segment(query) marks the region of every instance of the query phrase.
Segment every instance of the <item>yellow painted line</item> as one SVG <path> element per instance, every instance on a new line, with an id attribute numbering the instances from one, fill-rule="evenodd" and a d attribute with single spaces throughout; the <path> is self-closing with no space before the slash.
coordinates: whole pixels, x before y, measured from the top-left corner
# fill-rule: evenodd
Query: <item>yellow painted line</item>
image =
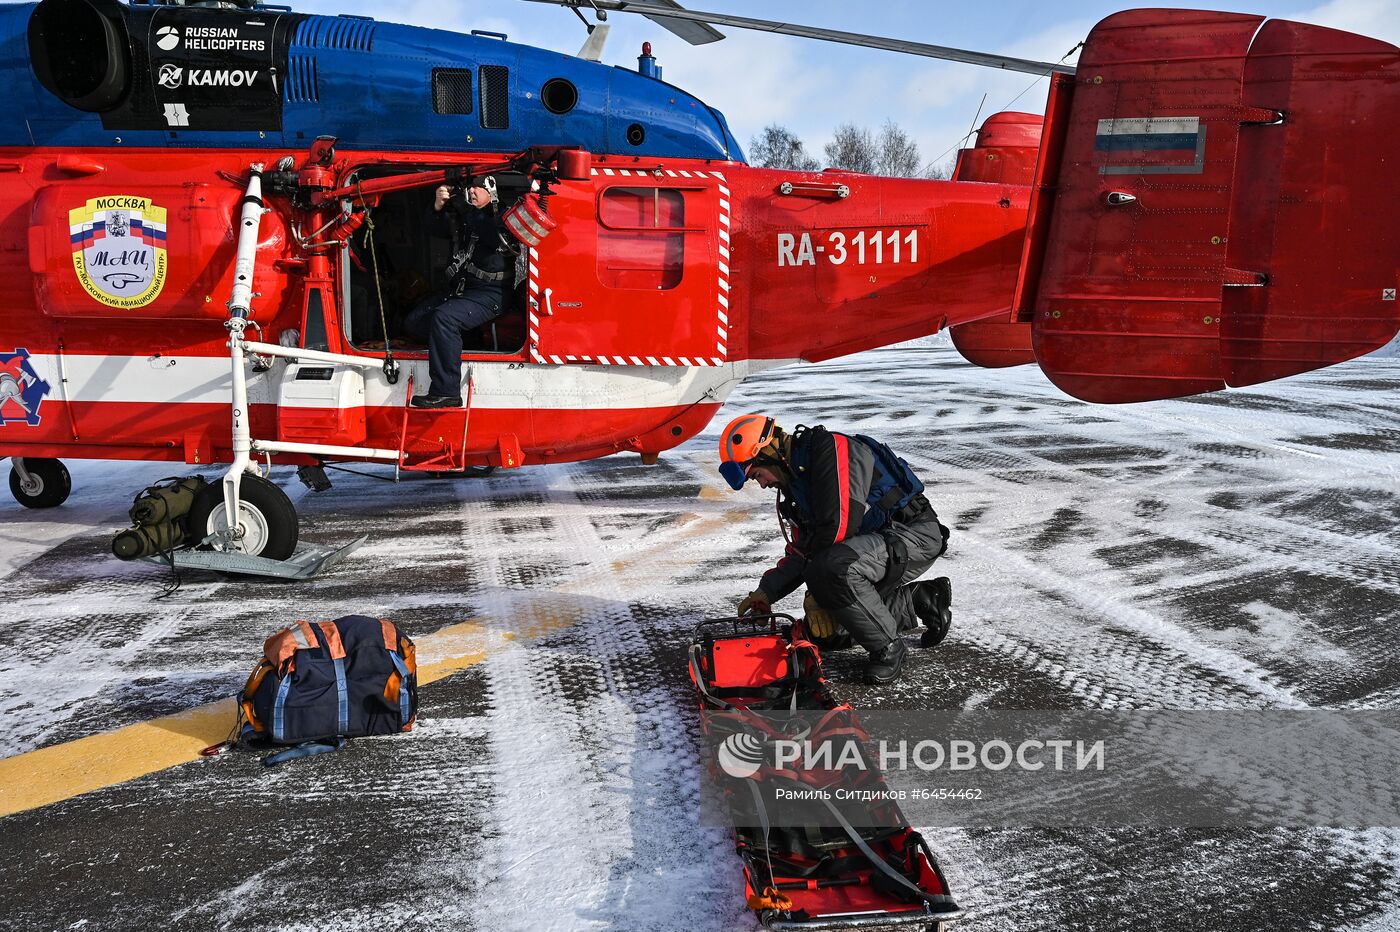
<path id="1" fill-rule="evenodd" d="M 227 738 L 236 717 L 235 700 L 227 699 L 168 716 L 6 758 L 0 761 L 0 817 L 28 810 L 198 759 L 200 749 Z"/>
<path id="2" fill-rule="evenodd" d="M 227 739 L 238 715 L 235 700 L 226 699 L 141 723 L 0 759 L 0 817 L 44 806 L 200 759 L 200 750 Z M 578 622 L 581 612 L 558 610 L 559 605 L 540 604 L 526 607 L 511 617 L 508 630 L 482 621 L 467 621 L 440 630 L 417 641 L 419 661 L 418 680 L 421 686 L 482 663 L 491 653 L 490 641 L 530 641 Z"/>

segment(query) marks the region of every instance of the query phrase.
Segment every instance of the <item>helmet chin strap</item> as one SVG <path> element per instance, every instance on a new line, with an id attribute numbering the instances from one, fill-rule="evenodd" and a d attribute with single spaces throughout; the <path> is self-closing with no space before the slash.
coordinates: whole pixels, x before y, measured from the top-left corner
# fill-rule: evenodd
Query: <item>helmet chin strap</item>
<path id="1" fill-rule="evenodd" d="M 779 481 L 779 487 L 785 489 L 790 483 L 794 475 L 794 471 L 789 461 L 784 448 L 791 443 L 789 436 L 780 434 L 767 444 L 754 459 L 772 465 L 776 468 Z"/>

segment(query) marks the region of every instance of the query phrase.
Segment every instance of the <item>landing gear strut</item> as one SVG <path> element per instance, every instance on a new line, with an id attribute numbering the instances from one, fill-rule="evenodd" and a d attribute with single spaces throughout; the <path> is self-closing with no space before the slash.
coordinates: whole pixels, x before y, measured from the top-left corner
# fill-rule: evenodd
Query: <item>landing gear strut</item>
<path id="1" fill-rule="evenodd" d="M 71 491 L 71 475 L 59 459 L 13 457 L 13 465 L 9 480 L 12 493 L 17 502 L 26 507 L 37 509 L 56 507 L 66 501 Z"/>

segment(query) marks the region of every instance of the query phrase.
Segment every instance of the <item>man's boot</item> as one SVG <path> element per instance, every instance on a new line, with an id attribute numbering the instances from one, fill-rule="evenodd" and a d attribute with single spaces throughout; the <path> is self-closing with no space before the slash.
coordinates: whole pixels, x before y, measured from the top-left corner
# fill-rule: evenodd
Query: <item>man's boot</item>
<path id="1" fill-rule="evenodd" d="M 913 602 L 916 615 L 923 621 L 926 629 L 921 638 L 920 645 L 926 648 L 936 646 L 945 638 L 951 624 L 951 581 L 946 577 L 938 577 L 933 580 L 916 583 L 913 595 Z"/>
<path id="2" fill-rule="evenodd" d="M 903 639 L 895 638 L 883 650 L 872 654 L 865 670 L 865 681 L 873 685 L 880 685 L 892 682 L 900 675 L 907 652 Z"/>
<path id="3" fill-rule="evenodd" d="M 463 403 L 461 395 L 447 396 L 442 396 L 430 394 L 413 396 L 410 403 L 414 408 L 451 408 L 462 407 Z"/>

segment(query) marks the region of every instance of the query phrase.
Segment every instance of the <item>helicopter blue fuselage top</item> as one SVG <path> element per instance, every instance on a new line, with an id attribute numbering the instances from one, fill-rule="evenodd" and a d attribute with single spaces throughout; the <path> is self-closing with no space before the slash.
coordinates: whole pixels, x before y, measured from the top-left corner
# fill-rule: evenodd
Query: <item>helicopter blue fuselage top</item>
<path id="1" fill-rule="evenodd" d="M 744 159 L 721 113 L 677 87 L 634 71 L 483 35 L 469 35 L 348 16 L 313 16 L 262 6 L 246 9 L 120 3 L 116 0 L 44 0 L 38 3 L 0 4 L 0 67 L 10 100 L 0 112 L 0 145 L 49 147 L 305 148 L 318 136 L 334 136 L 343 150 L 515 152 L 531 146 L 578 146 L 593 152 L 647 157 Z"/>

